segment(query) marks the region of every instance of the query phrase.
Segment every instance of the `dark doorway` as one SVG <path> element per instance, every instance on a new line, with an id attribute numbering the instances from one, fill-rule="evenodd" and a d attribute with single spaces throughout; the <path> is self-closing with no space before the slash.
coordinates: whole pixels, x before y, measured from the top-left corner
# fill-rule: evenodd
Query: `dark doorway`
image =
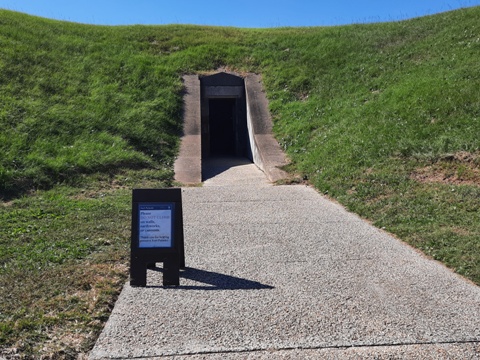
<path id="1" fill-rule="evenodd" d="M 236 137 L 235 135 L 236 113 L 236 98 L 221 98 L 219 99 L 209 99 L 209 119 L 210 141 L 210 151 L 211 155 L 222 155 L 235 156 Z"/>
<path id="2" fill-rule="evenodd" d="M 221 72 L 220 73 L 200 78 L 201 88 L 201 102 L 200 106 L 201 116 L 201 135 L 202 159 L 206 159 L 211 156 L 218 157 L 247 157 L 252 159 L 250 148 L 249 137 L 247 123 L 247 114 L 245 84 L 244 79 L 238 76 Z"/>

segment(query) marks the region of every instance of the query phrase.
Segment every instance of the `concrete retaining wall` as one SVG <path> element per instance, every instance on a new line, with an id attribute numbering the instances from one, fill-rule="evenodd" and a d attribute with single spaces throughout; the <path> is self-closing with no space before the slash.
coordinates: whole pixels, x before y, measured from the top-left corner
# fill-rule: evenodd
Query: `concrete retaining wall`
<path id="1" fill-rule="evenodd" d="M 274 182 L 287 177 L 287 173 L 278 168 L 287 164 L 287 159 L 273 135 L 272 130 L 272 122 L 268 107 L 268 102 L 261 80 L 261 76 L 256 74 L 248 74 L 245 78 L 245 82 L 247 109 L 247 124 L 253 161 L 266 175 L 269 181 Z"/>

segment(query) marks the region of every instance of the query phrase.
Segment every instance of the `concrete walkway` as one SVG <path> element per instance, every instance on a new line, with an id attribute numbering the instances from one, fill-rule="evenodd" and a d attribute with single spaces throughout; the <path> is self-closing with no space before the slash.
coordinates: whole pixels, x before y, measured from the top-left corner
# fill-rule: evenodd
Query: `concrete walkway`
<path id="1" fill-rule="evenodd" d="M 178 359 L 353 359 L 363 358 L 394 359 L 480 359 L 480 289 L 382 231 L 377 229 L 305 186 L 272 186 L 254 165 L 244 162 L 212 162 L 203 172 L 207 179 L 202 187 L 183 189 L 183 198 L 187 268 L 181 275 L 179 288 L 162 288 L 162 269 L 148 270 L 148 287 L 133 288 L 126 284 L 107 324 L 90 355 L 90 359 L 132 359 L 172 357 Z"/>

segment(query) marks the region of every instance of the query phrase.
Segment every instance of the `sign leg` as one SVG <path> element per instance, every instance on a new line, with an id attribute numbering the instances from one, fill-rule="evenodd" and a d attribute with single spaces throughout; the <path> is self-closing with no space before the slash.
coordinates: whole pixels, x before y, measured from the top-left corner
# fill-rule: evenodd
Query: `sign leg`
<path id="1" fill-rule="evenodd" d="M 133 286 L 139 286 L 144 287 L 146 286 L 147 274 L 146 264 L 142 263 L 137 260 L 138 261 L 133 261 L 133 259 L 132 259 L 130 271 L 130 285 Z"/>
<path id="2" fill-rule="evenodd" d="M 178 286 L 179 284 L 180 266 L 177 256 L 173 256 L 175 257 L 167 259 L 164 260 L 163 283 L 164 286 Z"/>

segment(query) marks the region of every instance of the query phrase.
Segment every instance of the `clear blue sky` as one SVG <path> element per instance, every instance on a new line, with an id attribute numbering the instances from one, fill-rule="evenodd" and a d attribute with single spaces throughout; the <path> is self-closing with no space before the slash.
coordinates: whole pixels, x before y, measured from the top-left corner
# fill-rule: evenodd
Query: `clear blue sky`
<path id="1" fill-rule="evenodd" d="M 316 26 L 337 25 L 356 23 L 394 21 L 438 13 L 455 9 L 480 5 L 480 0 L 309 0 L 239 0 L 235 1 L 217 0 L 74 0 L 0 0 L 0 8 L 12 10 L 48 18 L 89 24 L 112 25 L 151 24 L 189 24 L 244 27 Z"/>

